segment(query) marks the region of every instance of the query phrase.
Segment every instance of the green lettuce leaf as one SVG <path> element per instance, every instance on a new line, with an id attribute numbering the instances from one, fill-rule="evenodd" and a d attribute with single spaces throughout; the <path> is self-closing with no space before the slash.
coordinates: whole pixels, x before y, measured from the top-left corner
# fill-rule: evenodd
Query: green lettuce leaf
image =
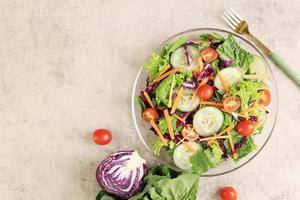
<path id="1" fill-rule="evenodd" d="M 219 45 L 217 49 L 218 54 L 219 52 L 219 57 L 223 60 L 232 60 L 234 64 L 240 66 L 243 70 L 245 74 L 248 70 L 251 63 L 254 59 L 254 56 L 250 53 L 240 47 L 238 43 L 235 41 L 234 37 L 230 34 L 223 44 Z"/>
<path id="2" fill-rule="evenodd" d="M 161 103 L 165 105 L 166 106 L 168 105 L 169 97 L 170 89 L 171 91 L 172 76 L 168 76 L 166 79 L 162 80 L 158 86 L 155 91 L 156 98 L 155 99 L 157 103 L 158 106 L 162 104 Z"/>
<path id="3" fill-rule="evenodd" d="M 129 199 L 130 200 L 188 200 L 196 200 L 196 196 L 198 187 L 199 180 L 199 176 L 195 174 L 178 172 L 167 167 L 162 165 L 153 168 L 149 170 L 148 175 L 144 179 L 145 187 L 143 191 L 135 196 Z"/>
<path id="4" fill-rule="evenodd" d="M 137 103 L 138 101 L 139 106 L 140 105 L 142 112 L 146 109 L 146 107 L 140 96 L 136 96 L 135 99 Z"/>
<path id="5" fill-rule="evenodd" d="M 150 78 L 150 80 L 154 80 L 159 74 L 163 69 L 166 64 L 167 64 L 167 60 L 159 55 L 159 54 L 155 52 L 153 53 L 152 53 L 151 57 L 148 61 L 144 66 L 145 71 L 147 72 Z"/>
<path id="6" fill-rule="evenodd" d="M 242 110 L 247 109 L 250 101 L 256 101 L 259 99 L 260 95 L 258 91 L 259 90 L 266 87 L 266 85 L 262 82 L 253 81 L 249 81 L 245 80 L 246 81 L 242 81 L 231 87 L 230 88 L 230 94 L 233 96 L 239 96 L 241 100 L 241 108 Z"/>
<path id="7" fill-rule="evenodd" d="M 238 159 L 234 161 L 236 161 L 236 162 L 250 153 L 254 151 L 257 147 L 257 146 L 254 142 L 253 138 L 251 137 L 247 137 L 247 139 L 244 145 L 237 151 Z M 231 131 L 232 138 L 234 145 L 240 142 L 242 142 L 241 141 L 243 137 L 240 135 L 234 130 Z M 226 139 L 224 143 L 227 152 L 231 152 L 231 148 L 228 139 Z"/>
<path id="8" fill-rule="evenodd" d="M 235 120 L 231 114 L 223 112 L 224 117 L 224 121 L 222 126 L 220 130 L 222 131 L 223 130 L 227 127 L 232 124 L 236 125 L 237 121 Z"/>
<path id="9" fill-rule="evenodd" d="M 209 41 L 209 37 L 211 37 L 213 42 L 216 42 L 225 41 L 225 38 L 217 33 L 216 32 L 212 32 L 210 33 L 204 33 L 199 36 L 200 41 Z"/>
<path id="10" fill-rule="evenodd" d="M 158 126 L 160 129 L 163 135 L 164 134 L 168 132 L 168 130 L 166 120 L 164 117 L 160 119 L 158 125 Z M 174 135 L 178 135 L 179 134 L 179 130 L 176 128 L 176 124 L 177 120 L 175 117 L 171 116 L 171 120 L 174 133 Z"/>
<path id="11" fill-rule="evenodd" d="M 160 139 L 161 138 L 157 137 L 152 141 L 151 148 L 151 150 L 154 154 L 159 155 L 160 155 L 160 153 L 161 149 L 164 145 Z"/>
<path id="12" fill-rule="evenodd" d="M 96 199 L 97 200 L 117 200 L 117 199 L 105 193 L 104 191 L 100 191 L 97 196 Z"/>
<path id="13" fill-rule="evenodd" d="M 182 36 L 178 38 L 175 42 L 166 44 L 163 48 L 162 56 L 167 60 L 169 60 L 170 54 L 178 48 L 185 44 L 187 41 L 188 40 L 184 37 Z"/>
<path id="14" fill-rule="evenodd" d="M 207 149 L 192 156 L 191 155 L 190 161 L 192 165 L 192 168 L 193 172 L 200 175 L 204 173 L 210 169 L 214 168 L 218 166 L 222 163 L 224 162 L 224 158 L 222 157 L 223 153 L 219 146 L 217 142 L 212 143 Z"/>

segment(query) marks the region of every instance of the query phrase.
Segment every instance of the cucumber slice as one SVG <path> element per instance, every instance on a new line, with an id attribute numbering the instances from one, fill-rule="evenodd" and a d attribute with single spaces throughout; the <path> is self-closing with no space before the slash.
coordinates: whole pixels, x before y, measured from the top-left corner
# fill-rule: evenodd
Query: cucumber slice
<path id="1" fill-rule="evenodd" d="M 264 61 L 259 56 L 255 55 L 254 54 L 254 59 L 250 64 L 250 68 L 249 70 L 250 74 L 266 74 L 267 72 L 267 67 Z"/>
<path id="2" fill-rule="evenodd" d="M 170 61 L 171 65 L 175 68 L 179 67 L 183 67 L 183 71 L 186 71 L 195 69 L 198 65 L 198 58 L 200 53 L 197 47 L 191 46 L 193 45 L 188 45 L 187 47 L 189 50 L 192 60 L 192 61 L 189 66 L 187 63 L 186 52 L 186 51 L 184 47 L 181 47 L 177 49 L 171 54 Z"/>
<path id="3" fill-rule="evenodd" d="M 223 69 L 219 72 L 229 87 L 243 80 L 243 74 L 241 69 L 236 67 L 228 67 Z M 219 89 L 222 94 L 224 89 L 218 76 L 215 77 L 214 83 L 215 87 Z"/>
<path id="4" fill-rule="evenodd" d="M 223 124 L 224 120 L 224 116 L 223 114 L 218 108 L 210 106 L 208 106 L 201 109 L 197 112 L 196 113 L 193 119 L 193 125 L 195 129 L 196 132 L 200 135 L 204 137 L 210 136 L 214 134 L 215 132 L 219 131 Z"/>
<path id="5" fill-rule="evenodd" d="M 183 91 L 181 100 L 178 106 L 178 109 L 183 112 L 190 112 L 196 109 L 198 106 L 200 102 L 200 100 L 198 96 L 195 96 L 193 100 L 192 101 L 192 96 L 195 90 L 193 89 L 184 88 Z"/>
<path id="6" fill-rule="evenodd" d="M 184 144 L 180 144 L 174 151 L 173 158 L 175 165 L 179 168 L 187 171 L 192 169 L 192 166 L 190 162 L 190 158 L 194 153 Z M 188 142 L 190 146 L 191 146 L 198 152 L 203 151 L 203 147 L 199 144 L 195 142 Z"/>

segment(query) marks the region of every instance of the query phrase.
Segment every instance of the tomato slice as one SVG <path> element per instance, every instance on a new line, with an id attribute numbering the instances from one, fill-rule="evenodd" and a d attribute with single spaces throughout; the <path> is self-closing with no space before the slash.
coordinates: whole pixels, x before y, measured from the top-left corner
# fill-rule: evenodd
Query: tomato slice
<path id="1" fill-rule="evenodd" d="M 224 109 L 229 112 L 233 112 L 237 110 L 240 106 L 241 105 L 241 101 L 239 97 L 237 96 L 229 96 L 231 97 L 226 97 L 223 102 Z"/>
<path id="2" fill-rule="evenodd" d="M 237 194 L 234 188 L 232 187 L 226 187 L 222 188 L 219 192 L 220 198 L 223 200 L 237 200 Z"/>
<path id="3" fill-rule="evenodd" d="M 202 50 L 200 54 L 202 58 L 206 63 L 210 63 L 218 58 L 218 54 L 216 50 L 210 47 L 208 48 L 206 48 Z"/>
<path id="4" fill-rule="evenodd" d="M 145 121 L 150 122 L 152 119 L 154 122 L 158 121 L 159 117 L 158 113 L 157 112 L 154 108 L 147 108 L 143 113 L 142 115 Z"/>
<path id="5" fill-rule="evenodd" d="M 213 87 L 207 84 L 202 86 L 201 86 L 197 92 L 197 96 L 201 97 L 199 98 L 201 99 L 205 101 L 206 101 L 213 97 L 213 93 L 214 93 Z"/>
<path id="6" fill-rule="evenodd" d="M 260 98 L 258 103 L 262 105 L 267 106 L 271 103 L 271 94 L 269 90 L 265 89 L 266 90 L 261 91 L 262 97 Z"/>
<path id="7" fill-rule="evenodd" d="M 236 127 L 237 132 L 242 136 L 249 136 L 253 134 L 254 130 L 254 123 L 249 120 L 243 120 L 245 121 L 240 121 Z"/>
<path id="8" fill-rule="evenodd" d="M 100 145 L 104 145 L 109 144 L 112 140 L 112 135 L 110 131 L 106 129 L 98 129 L 94 132 L 93 136 L 94 142 Z"/>

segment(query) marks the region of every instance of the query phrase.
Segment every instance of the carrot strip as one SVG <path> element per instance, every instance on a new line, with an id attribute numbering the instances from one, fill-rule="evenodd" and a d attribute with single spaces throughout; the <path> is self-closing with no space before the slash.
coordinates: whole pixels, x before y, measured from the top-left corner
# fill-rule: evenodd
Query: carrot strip
<path id="1" fill-rule="evenodd" d="M 236 113 L 237 115 L 244 118 L 248 118 L 248 116 L 238 113 Z M 227 109 L 221 108 L 222 111 L 233 115 L 232 112 L 225 110 Z"/>
<path id="2" fill-rule="evenodd" d="M 177 145 L 181 144 L 186 138 L 194 132 L 194 128 L 193 128 L 177 143 Z"/>
<path id="3" fill-rule="evenodd" d="M 150 123 L 153 128 L 154 128 L 160 139 L 165 146 L 167 146 L 167 142 L 165 138 L 163 136 L 159 128 L 156 123 L 152 120 L 150 120 Z"/>
<path id="4" fill-rule="evenodd" d="M 157 76 L 160 76 L 166 72 L 166 71 L 170 69 L 171 66 L 169 65 L 165 65 L 164 70 L 163 68 L 162 72 L 159 72 L 161 73 Z"/>
<path id="5" fill-rule="evenodd" d="M 258 109 L 256 108 L 260 105 L 256 104 L 251 107 L 244 110 L 239 113 L 244 114 L 245 114 L 250 112 L 256 109 Z"/>
<path id="6" fill-rule="evenodd" d="M 185 120 L 181 117 L 175 113 L 171 116 L 173 116 L 180 121 L 184 123 L 185 123 Z"/>
<path id="7" fill-rule="evenodd" d="M 227 135 L 229 136 L 228 140 L 229 138 L 229 142 L 231 149 L 231 150 L 233 154 L 233 156 L 235 160 L 238 158 L 237 153 L 236 154 L 234 144 L 232 139 L 231 130 L 227 130 Z"/>
<path id="8" fill-rule="evenodd" d="M 166 121 L 169 132 L 170 137 L 173 141 L 175 139 L 174 132 L 173 133 L 173 128 L 171 120 L 169 113 L 167 109 L 165 109 L 164 112 L 164 114 Z"/>
<path id="9" fill-rule="evenodd" d="M 208 141 L 214 139 L 214 140 L 221 139 L 226 139 L 229 137 L 227 136 L 211 136 L 213 137 L 202 138 L 197 141 Z"/>
<path id="10" fill-rule="evenodd" d="M 204 66 L 203 61 L 201 55 L 198 59 L 198 69 L 200 73 L 203 71 Z"/>
<path id="11" fill-rule="evenodd" d="M 182 86 L 179 90 L 179 91 L 176 98 L 174 102 L 174 104 L 171 110 L 171 114 L 175 113 L 176 110 L 181 100 L 183 91 L 183 87 Z"/>
<path id="12" fill-rule="evenodd" d="M 243 78 L 251 80 L 265 80 L 271 78 L 266 74 L 258 74 L 256 75 L 243 75 Z"/>
<path id="13" fill-rule="evenodd" d="M 214 106 L 223 107 L 223 103 L 214 102 L 208 101 L 200 101 L 200 104 L 213 105 Z"/>
<path id="14" fill-rule="evenodd" d="M 226 131 L 230 130 L 230 131 L 234 128 L 234 124 L 232 124 L 226 128 L 222 131 L 216 135 L 214 136 L 213 137 L 211 140 L 209 140 L 207 144 L 210 145 L 214 142 L 215 142 L 215 138 L 221 136 L 226 133 Z"/>
<path id="15" fill-rule="evenodd" d="M 206 84 L 209 80 L 209 77 L 207 77 L 203 79 L 199 84 L 194 92 L 192 96 L 192 101 L 193 101 L 197 93 L 200 88 L 201 87 Z"/>
<path id="16" fill-rule="evenodd" d="M 171 108 L 172 106 L 172 98 L 175 82 L 175 75 L 173 75 L 171 86 L 171 89 L 169 95 L 168 107 Z"/>
<path id="17" fill-rule="evenodd" d="M 183 141 L 182 143 L 191 151 L 194 153 L 192 154 L 196 154 L 197 152 L 195 148 L 187 142 Z"/>
<path id="18" fill-rule="evenodd" d="M 152 83 L 152 84 L 156 82 L 158 82 L 170 75 L 173 74 L 174 74 L 182 70 L 182 67 L 178 67 L 178 68 L 173 69 L 169 71 L 168 71 L 165 73 L 161 75 L 156 78 L 155 79 Z"/>
<path id="19" fill-rule="evenodd" d="M 143 93 L 147 101 L 151 107 L 155 109 L 155 107 L 150 97 L 146 91 L 143 92 Z"/>
<path id="20" fill-rule="evenodd" d="M 218 76 L 222 86 L 225 92 L 228 92 L 229 90 L 228 86 L 221 74 L 222 73 L 218 72 Z"/>

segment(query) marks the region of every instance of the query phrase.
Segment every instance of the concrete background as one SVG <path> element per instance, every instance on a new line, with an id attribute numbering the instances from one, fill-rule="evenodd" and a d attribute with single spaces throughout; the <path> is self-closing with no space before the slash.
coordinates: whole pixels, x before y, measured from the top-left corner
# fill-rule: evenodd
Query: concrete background
<path id="1" fill-rule="evenodd" d="M 253 0 L 238 1 L 208 0 L 174 1 L 170 0 L 158 1 L 136 0 L 129 1 L 121 0 L 64 0 L 31 0 L 27 1 L 17 0 L 0 0 L 0 199 L 11 200 L 93 200 L 99 189 L 94 176 L 98 163 L 110 153 L 122 149 L 138 149 L 142 155 L 151 161 L 151 156 L 145 152 L 142 144 L 137 137 L 131 117 L 130 99 L 133 82 L 139 67 L 144 63 L 151 51 L 157 48 L 160 43 L 173 34 L 187 29 L 201 27 L 214 27 L 228 29 L 220 17 L 221 7 L 228 5 L 232 6 L 248 20 L 254 33 L 279 54 L 300 74 L 300 63 L 299 59 L 300 45 L 299 34 L 300 30 L 299 19 L 300 1 L 294 0 L 287 1 Z M 273 71 L 278 84 L 279 96 L 279 113 L 276 127 L 273 136 L 260 155 L 244 167 L 230 174 L 211 178 L 201 178 L 199 200 L 217 199 L 215 194 L 219 187 L 226 185 L 232 185 L 237 189 L 240 200 L 275 200 L 279 199 L 284 200 L 300 199 L 300 150 L 299 146 L 300 136 L 300 97 L 299 88 L 277 68 L 273 66 Z M 106 127 L 112 131 L 114 138 L 111 144 L 104 147 L 93 144 L 92 131 L 100 127 Z"/>

